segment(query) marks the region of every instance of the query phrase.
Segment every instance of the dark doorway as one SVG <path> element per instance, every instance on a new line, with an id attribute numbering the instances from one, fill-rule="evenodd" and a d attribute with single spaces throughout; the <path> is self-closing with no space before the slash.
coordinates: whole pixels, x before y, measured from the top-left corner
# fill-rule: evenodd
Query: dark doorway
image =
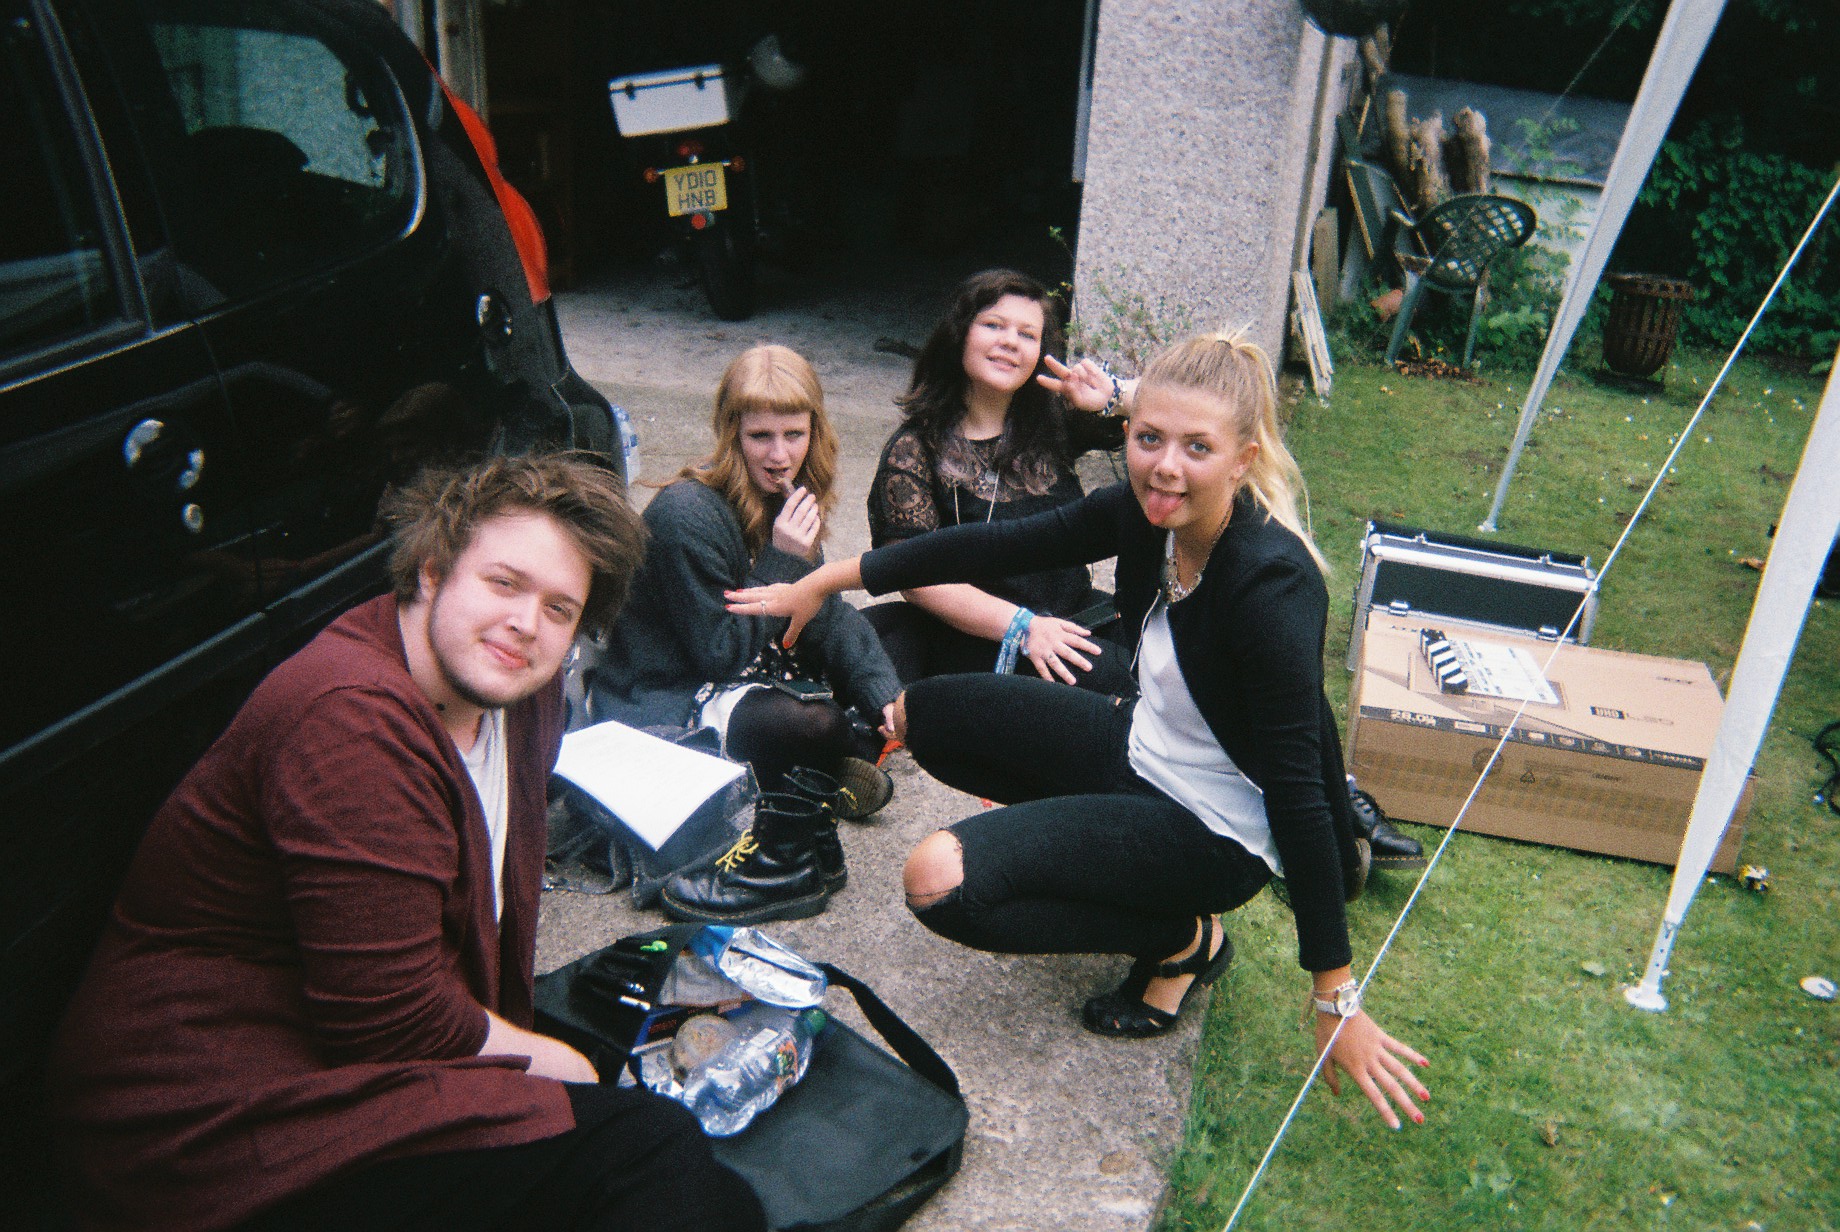
<path id="1" fill-rule="evenodd" d="M 771 33 L 806 71 L 801 84 L 782 92 L 751 84 L 738 120 L 754 177 L 765 265 L 797 270 L 891 252 L 961 264 L 967 257 L 1026 265 L 1036 275 L 1058 280 L 1068 271 L 1079 205 L 1073 155 L 1085 0 L 902 0 L 880 5 L 807 0 L 770 4 L 725 0 L 517 0 L 485 9 L 490 120 L 508 177 L 530 198 L 550 238 L 555 279 L 560 287 L 653 259 L 672 243 L 660 189 L 642 178 L 650 151 L 618 135 L 606 86 L 610 78 L 715 62 L 739 69 L 758 40 Z"/>

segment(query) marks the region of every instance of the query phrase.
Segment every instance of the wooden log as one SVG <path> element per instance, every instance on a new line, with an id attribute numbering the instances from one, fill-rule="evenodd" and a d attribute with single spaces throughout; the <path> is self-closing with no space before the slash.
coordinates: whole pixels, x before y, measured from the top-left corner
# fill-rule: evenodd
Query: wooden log
<path id="1" fill-rule="evenodd" d="M 1475 109 L 1466 107 L 1452 117 L 1453 135 L 1449 144 L 1451 180 L 1456 191 L 1463 193 L 1488 193 L 1492 191 L 1490 148 L 1486 117 Z"/>
<path id="2" fill-rule="evenodd" d="M 1404 182 L 1410 174 L 1410 124 L 1407 109 L 1407 99 L 1403 90 L 1388 90 L 1384 100 L 1383 131 L 1388 156 L 1395 178 Z"/>
<path id="3" fill-rule="evenodd" d="M 1415 211 L 1420 217 L 1452 194 L 1443 151 L 1444 131 L 1441 113 L 1435 113 L 1428 118 L 1412 125 L 1409 159 L 1411 189 Z"/>

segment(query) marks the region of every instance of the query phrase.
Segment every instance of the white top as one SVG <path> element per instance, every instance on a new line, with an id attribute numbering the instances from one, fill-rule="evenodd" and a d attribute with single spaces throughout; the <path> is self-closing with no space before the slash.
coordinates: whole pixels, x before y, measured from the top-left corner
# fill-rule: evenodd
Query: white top
<path id="1" fill-rule="evenodd" d="M 1159 595 L 1144 626 L 1138 657 L 1139 699 L 1134 709 L 1128 743 L 1130 765 L 1143 779 L 1200 818 L 1210 830 L 1234 840 L 1266 864 L 1276 876 L 1283 873 L 1270 830 L 1261 791 L 1240 770 L 1216 740 L 1194 701 L 1177 662 L 1165 600 Z"/>
<path id="2" fill-rule="evenodd" d="M 494 709 L 482 715 L 477 736 L 471 749 L 462 753 L 462 758 L 479 796 L 491 845 L 495 919 L 502 919 L 504 867 L 508 825 L 508 776 L 503 709 Z"/>

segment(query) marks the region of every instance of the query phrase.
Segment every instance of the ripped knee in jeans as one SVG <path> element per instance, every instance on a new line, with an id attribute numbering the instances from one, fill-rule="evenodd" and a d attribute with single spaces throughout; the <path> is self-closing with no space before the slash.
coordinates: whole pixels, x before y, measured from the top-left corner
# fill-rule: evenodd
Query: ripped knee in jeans
<path id="1" fill-rule="evenodd" d="M 910 855 L 904 868 L 903 878 L 907 905 L 916 912 L 941 903 L 954 896 L 962 884 L 964 875 L 962 847 L 955 833 L 949 830 L 938 830 L 921 842 Z"/>

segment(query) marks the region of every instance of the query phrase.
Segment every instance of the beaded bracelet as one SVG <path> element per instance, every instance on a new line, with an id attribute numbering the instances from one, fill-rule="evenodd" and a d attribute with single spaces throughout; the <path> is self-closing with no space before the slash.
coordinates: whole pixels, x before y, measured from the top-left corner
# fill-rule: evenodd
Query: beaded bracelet
<path id="1" fill-rule="evenodd" d="M 995 674 L 1006 674 L 1012 671 L 1027 637 L 1028 630 L 1035 614 L 1025 607 L 1018 606 L 1001 641 L 994 669 Z"/>

